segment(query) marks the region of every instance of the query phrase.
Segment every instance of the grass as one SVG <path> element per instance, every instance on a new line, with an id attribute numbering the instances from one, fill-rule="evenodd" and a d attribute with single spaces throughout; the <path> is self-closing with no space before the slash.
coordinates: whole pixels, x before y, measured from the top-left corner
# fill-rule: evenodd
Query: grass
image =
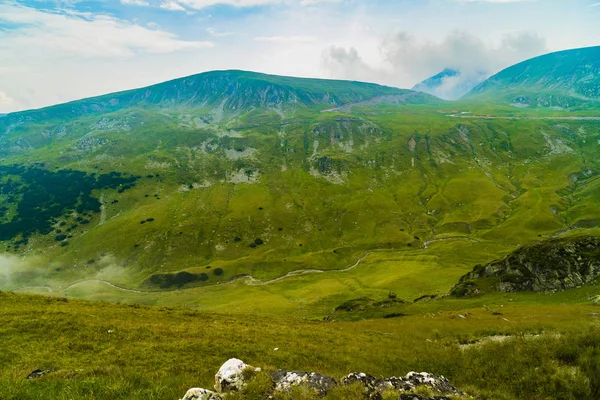
<path id="1" fill-rule="evenodd" d="M 600 365 L 600 324 L 587 315 L 598 307 L 586 305 L 529 305 L 505 303 L 501 316 L 493 314 L 499 308 L 468 307 L 460 310 L 467 318 L 456 318 L 457 311 L 422 311 L 411 316 L 395 319 L 372 319 L 368 321 L 324 323 L 281 316 L 266 318 L 249 314 L 237 315 L 206 313 L 183 307 L 153 307 L 73 300 L 0 293 L 0 341 L 4 350 L 0 353 L 0 396 L 3 400 L 52 398 L 57 399 L 87 398 L 118 399 L 178 399 L 191 387 L 212 387 L 214 375 L 222 363 L 233 356 L 256 366 L 321 372 L 340 379 L 351 371 L 364 371 L 379 377 L 403 375 L 412 370 L 429 372 L 448 377 L 453 384 L 483 398 L 496 399 L 596 399 L 600 389 L 597 372 Z M 28 373 L 39 368 L 54 371 L 40 379 L 26 380 Z M 513 339 L 500 342 L 485 342 L 485 338 L 493 335 L 512 335 Z M 483 344 L 460 349 L 459 343 L 472 343 L 483 339 Z"/>

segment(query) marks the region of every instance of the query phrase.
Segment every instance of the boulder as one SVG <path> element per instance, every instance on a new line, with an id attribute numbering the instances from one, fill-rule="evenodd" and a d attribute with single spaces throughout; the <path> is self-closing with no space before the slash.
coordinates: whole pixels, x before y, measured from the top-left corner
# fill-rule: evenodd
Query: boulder
<path id="1" fill-rule="evenodd" d="M 302 372 L 297 371 L 275 370 L 271 375 L 275 384 L 275 391 L 289 391 L 294 386 L 305 385 L 313 390 L 322 396 L 324 395 L 337 385 L 337 383 L 334 378 L 316 373 Z"/>
<path id="2" fill-rule="evenodd" d="M 222 396 L 212 391 L 206 389 L 198 388 L 192 388 L 187 391 L 185 395 L 181 400 L 222 400 Z"/>
<path id="3" fill-rule="evenodd" d="M 405 378 L 413 387 L 426 386 L 430 387 L 434 391 L 446 395 L 461 395 L 462 393 L 452 385 L 450 383 L 445 377 L 441 376 L 437 376 L 424 372 L 419 373 L 415 372 L 409 372 Z"/>
<path id="4" fill-rule="evenodd" d="M 389 390 L 409 392 L 421 386 L 426 386 L 436 393 L 443 395 L 463 395 L 460 391 L 450 384 L 448 380 L 442 376 L 437 376 L 423 372 L 419 373 L 415 372 L 410 372 L 404 377 L 394 377 L 381 379 L 377 379 L 369 375 L 362 373 L 353 373 L 344 378 L 342 383 L 347 385 L 359 382 L 365 387 L 365 391 L 370 399 L 378 400 L 382 398 L 382 394 Z M 417 399 L 422 398 L 415 395 L 410 395 Z M 407 399 L 412 399 L 412 397 L 407 397 Z"/>
<path id="5" fill-rule="evenodd" d="M 223 364 L 215 376 L 215 390 L 220 393 L 227 391 L 239 391 L 245 386 L 246 382 L 243 374 L 244 370 L 249 369 L 256 371 L 260 371 L 260 368 L 255 368 L 246 364 L 242 361 L 238 359 L 232 358 Z"/>
<path id="6" fill-rule="evenodd" d="M 360 383 L 364 387 L 366 396 L 370 399 L 380 400 L 381 396 L 380 392 L 382 392 L 379 387 L 379 380 L 372 376 L 364 373 L 353 372 L 346 376 L 342 381 L 342 385 L 351 385 L 356 383 Z"/>

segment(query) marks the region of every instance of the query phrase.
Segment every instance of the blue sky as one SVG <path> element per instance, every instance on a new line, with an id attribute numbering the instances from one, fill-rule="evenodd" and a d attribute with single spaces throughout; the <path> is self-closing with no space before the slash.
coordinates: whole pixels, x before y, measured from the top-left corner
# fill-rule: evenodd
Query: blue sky
<path id="1" fill-rule="evenodd" d="M 408 88 L 447 67 L 460 69 L 465 75 L 488 76 L 511 64 L 546 52 L 570 48 L 600 45 L 600 2 L 592 0 L 92 0 L 0 0 L 0 113 L 49 105 L 74 99 L 142 86 L 213 69 L 241 69 L 287 75 L 361 80 Z"/>

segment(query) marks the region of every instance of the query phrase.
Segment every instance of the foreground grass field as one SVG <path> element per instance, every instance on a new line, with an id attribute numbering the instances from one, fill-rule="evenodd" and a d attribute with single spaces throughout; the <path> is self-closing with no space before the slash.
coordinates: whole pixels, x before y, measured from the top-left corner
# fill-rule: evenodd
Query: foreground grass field
<path id="1" fill-rule="evenodd" d="M 408 317 L 350 322 L 313 322 L 295 318 L 248 315 L 207 314 L 187 308 L 146 307 L 13 294 L 0 292 L 0 399 L 179 399 L 189 387 L 212 387 L 215 370 L 229 358 L 236 357 L 256 366 L 321 372 L 339 378 L 353 371 L 364 371 L 380 377 L 405 374 L 411 370 L 424 371 L 446 376 L 458 387 L 482 399 L 597 399 L 600 395 L 600 320 L 589 315 L 598 311 L 598 307 L 590 305 L 505 304 L 493 307 L 462 303 L 469 308 L 458 310 L 456 304 L 440 302 L 430 309 L 425 304 Z M 37 379 L 26 380 L 27 375 L 35 369 L 53 370 L 50 374 Z"/>

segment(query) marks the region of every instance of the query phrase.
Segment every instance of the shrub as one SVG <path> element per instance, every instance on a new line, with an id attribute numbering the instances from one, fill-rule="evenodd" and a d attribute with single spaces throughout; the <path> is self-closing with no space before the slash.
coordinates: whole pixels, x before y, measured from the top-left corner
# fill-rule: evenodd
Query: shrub
<path id="1" fill-rule="evenodd" d="M 217 268 L 213 270 L 214 275 L 219 276 L 223 275 L 224 272 L 223 269 L 219 268 Z"/>

